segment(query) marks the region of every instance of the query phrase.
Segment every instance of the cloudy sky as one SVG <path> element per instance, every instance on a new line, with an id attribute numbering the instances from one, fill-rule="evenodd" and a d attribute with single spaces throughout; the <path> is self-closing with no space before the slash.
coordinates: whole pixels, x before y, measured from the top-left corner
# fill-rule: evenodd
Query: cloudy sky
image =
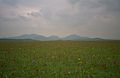
<path id="1" fill-rule="evenodd" d="M 63 36 L 73 34 L 77 34 L 82 36 L 95 37 L 107 38 L 116 39 L 120 39 L 120 0 L 0 0 L 0 36 L 11 36 L 25 34 L 33 34 L 50 35 L 54 35 Z"/>

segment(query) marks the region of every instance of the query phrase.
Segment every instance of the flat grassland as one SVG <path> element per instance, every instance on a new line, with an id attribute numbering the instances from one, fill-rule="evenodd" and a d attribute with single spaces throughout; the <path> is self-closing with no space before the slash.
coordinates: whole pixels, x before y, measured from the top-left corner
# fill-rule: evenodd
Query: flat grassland
<path id="1" fill-rule="evenodd" d="M 2 40 L 4 41 L 0 41 L 0 78 L 120 78 L 120 41 L 6 41 Z"/>

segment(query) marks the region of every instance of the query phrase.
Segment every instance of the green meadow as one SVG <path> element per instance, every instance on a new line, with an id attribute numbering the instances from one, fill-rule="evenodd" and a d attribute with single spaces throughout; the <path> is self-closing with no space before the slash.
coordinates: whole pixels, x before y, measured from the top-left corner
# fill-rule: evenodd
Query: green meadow
<path id="1" fill-rule="evenodd" d="M 2 40 L 4 41 L 0 41 L 0 78 L 120 78 L 120 41 L 29 41 L 31 40 L 27 41 L 6 41 Z"/>

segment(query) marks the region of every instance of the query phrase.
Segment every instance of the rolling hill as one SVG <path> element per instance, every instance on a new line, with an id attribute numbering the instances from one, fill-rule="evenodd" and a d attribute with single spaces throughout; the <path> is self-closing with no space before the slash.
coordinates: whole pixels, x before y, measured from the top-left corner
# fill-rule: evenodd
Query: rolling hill
<path id="1" fill-rule="evenodd" d="M 99 38 L 95 38 L 83 37 L 75 34 L 71 35 L 69 35 L 65 37 L 60 38 L 60 37 L 54 35 L 50 36 L 46 37 L 48 36 L 39 35 L 35 34 L 25 34 L 24 35 L 9 37 L 4 37 L 0 38 L 1 39 L 15 39 L 19 40 L 17 39 L 28 40 L 26 39 L 31 40 L 36 40 L 45 41 L 58 40 L 76 40 L 89 41 L 102 40 L 104 39 Z"/>

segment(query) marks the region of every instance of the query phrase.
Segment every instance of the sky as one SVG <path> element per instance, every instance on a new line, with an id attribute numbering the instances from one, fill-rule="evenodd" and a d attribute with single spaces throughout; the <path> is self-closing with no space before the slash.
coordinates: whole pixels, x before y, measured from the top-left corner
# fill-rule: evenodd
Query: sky
<path id="1" fill-rule="evenodd" d="M 76 34 L 81 36 L 94 37 L 104 38 L 115 39 L 120 39 L 120 0 L 0 0 L 0 36 L 14 36 L 24 34 L 31 34 L 50 35 L 67 36 L 65 35 Z"/>

